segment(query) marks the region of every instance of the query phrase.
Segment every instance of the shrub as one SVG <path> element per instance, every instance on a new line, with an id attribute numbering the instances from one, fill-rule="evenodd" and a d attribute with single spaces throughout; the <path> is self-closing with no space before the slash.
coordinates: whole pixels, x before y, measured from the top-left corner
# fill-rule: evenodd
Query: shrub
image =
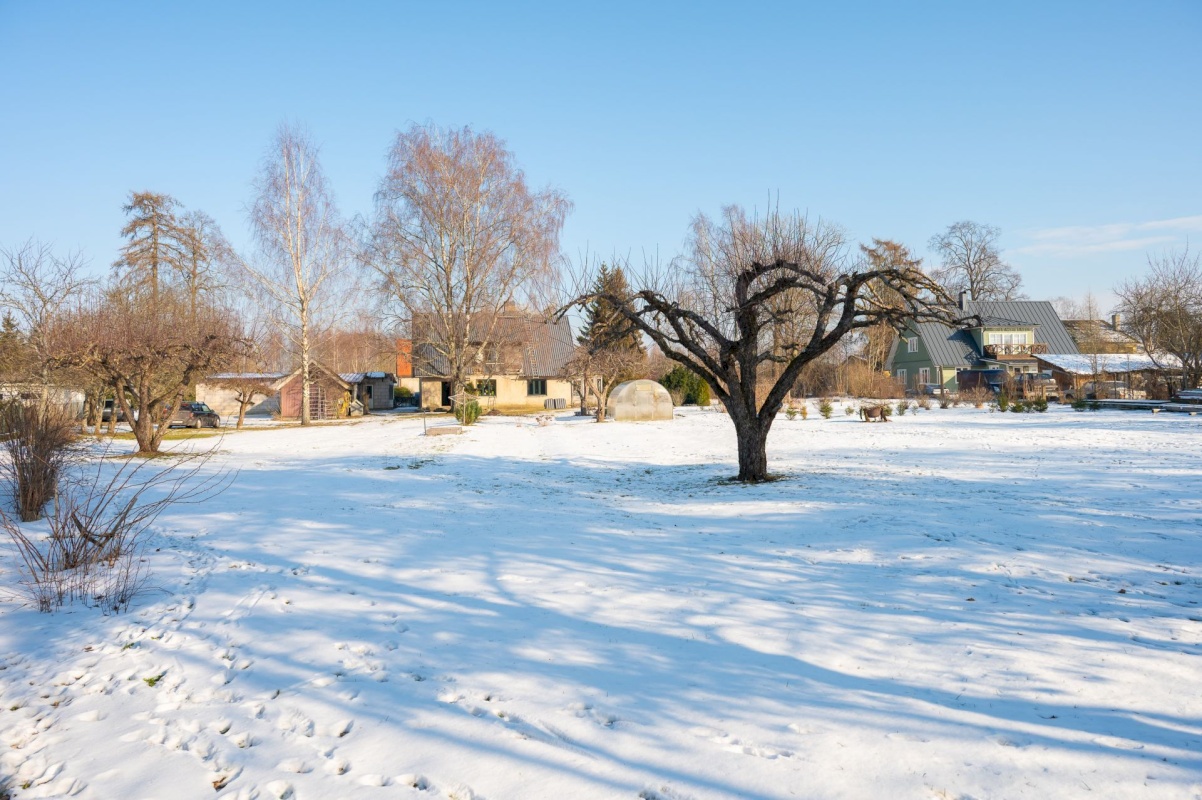
<path id="1" fill-rule="evenodd" d="M 896 410 L 897 416 L 904 416 L 909 407 L 908 401 L 902 400 L 897 403 Z"/>
<path id="2" fill-rule="evenodd" d="M 932 406 L 930 397 L 925 394 L 921 394 L 918 398 L 916 404 L 918 408 L 925 410 L 929 410 Z"/>
<path id="3" fill-rule="evenodd" d="M 75 422 L 67 406 L 55 404 L 26 404 L 18 401 L 7 404 L 0 412 L 0 433 L 3 437 L 3 448 L 8 457 L 0 466 L 0 471 L 11 485 L 19 519 L 26 522 L 40 519 L 44 508 L 54 495 L 58 487 L 61 473 L 69 457 L 71 446 L 75 439 Z"/>
<path id="4" fill-rule="evenodd" d="M 1020 400 L 1016 400 L 1010 405 L 1010 409 L 1012 413 L 1023 413 L 1028 410 L 1027 406 L 1024 402 Z"/>
<path id="5" fill-rule="evenodd" d="M 1048 410 L 1049 403 L 1045 396 L 1031 400 L 1030 406 L 1035 412 L 1044 413 Z"/>
<path id="6" fill-rule="evenodd" d="M 471 400 L 464 403 L 456 404 L 454 414 L 457 421 L 466 426 L 474 424 L 480 418 L 481 410 L 478 401 Z"/>
<path id="7" fill-rule="evenodd" d="M 946 409 L 954 406 L 956 401 L 955 401 L 950 393 L 944 392 L 939 395 L 938 402 L 940 409 Z"/>
<path id="8" fill-rule="evenodd" d="M 710 405 L 710 392 L 709 385 L 700 377 L 682 365 L 677 365 L 660 379 L 660 383 L 669 391 L 677 405 L 694 404 L 705 407 Z"/>
<path id="9" fill-rule="evenodd" d="M 1096 400 L 1091 400 L 1093 401 L 1089 401 L 1089 411 L 1100 411 L 1102 407 L 1100 402 Z"/>
<path id="10" fill-rule="evenodd" d="M 845 415 L 850 416 L 854 415 L 856 413 L 856 409 L 853 406 L 849 405 L 844 408 Z"/>
<path id="11" fill-rule="evenodd" d="M 797 408 L 792 403 L 788 403 L 785 407 L 784 412 L 788 420 L 793 420 L 797 417 L 798 412 Z"/>
<path id="12" fill-rule="evenodd" d="M 803 400 L 799 405 L 799 413 L 803 420 L 808 419 L 808 406 Z"/>
<path id="13" fill-rule="evenodd" d="M 999 393 L 996 400 L 998 409 L 999 411 L 1003 412 L 1007 411 L 1011 403 L 1009 395 L 1004 387 Z"/>
<path id="14" fill-rule="evenodd" d="M 160 513 L 172 504 L 205 501 L 224 489 L 230 480 L 227 472 L 204 478 L 199 474 L 210 454 L 199 454 L 184 459 L 196 462 L 192 468 L 179 472 L 180 461 L 152 474 L 149 460 L 126 460 L 106 482 L 102 473 L 110 468 L 111 459 L 99 458 L 94 472 L 73 477 L 60 476 L 48 522 L 49 535 L 30 534 L 16 521 L 0 510 L 0 528 L 13 544 L 17 555 L 20 591 L 41 611 L 48 612 L 75 601 L 115 613 L 125 608 L 141 588 L 145 578 L 142 555 L 146 534 Z"/>
<path id="15" fill-rule="evenodd" d="M 970 403 L 976 408 L 983 408 L 985 404 L 991 400 L 993 396 L 989 389 L 981 386 L 978 386 L 961 392 L 961 398 L 966 402 Z"/>
<path id="16" fill-rule="evenodd" d="M 1082 412 L 1086 411 L 1089 405 L 1087 401 L 1083 398 L 1075 398 L 1072 402 L 1071 406 L 1075 411 Z"/>
<path id="17" fill-rule="evenodd" d="M 832 415 L 834 407 L 830 400 L 824 397 L 820 402 L 819 411 L 822 417 L 829 420 Z"/>

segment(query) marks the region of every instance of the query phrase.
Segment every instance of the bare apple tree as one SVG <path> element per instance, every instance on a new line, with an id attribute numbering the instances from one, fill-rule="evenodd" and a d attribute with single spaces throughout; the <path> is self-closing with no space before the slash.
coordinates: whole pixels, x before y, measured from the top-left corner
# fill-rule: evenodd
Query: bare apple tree
<path id="1" fill-rule="evenodd" d="M 202 376 L 235 357 L 245 342 L 235 319 L 224 309 L 203 305 L 190 315 L 187 297 L 179 290 L 160 286 L 158 302 L 148 302 L 145 295 L 112 290 L 91 295 L 55 318 L 49 338 L 53 355 L 52 366 L 82 370 L 115 390 L 117 407 L 131 425 L 142 456 L 157 454 L 170 420 L 179 409 L 186 391 Z"/>
<path id="2" fill-rule="evenodd" d="M 301 129 L 283 124 L 278 131 L 255 184 L 256 195 L 251 210 L 251 221 L 259 247 L 259 260 L 245 264 L 247 273 L 272 301 L 273 318 L 296 349 L 300 363 L 302 383 L 301 425 L 311 424 L 310 404 L 314 339 L 324 314 L 328 313 L 333 287 L 345 273 L 350 252 L 349 237 L 318 159 L 318 148 Z"/>
<path id="3" fill-rule="evenodd" d="M 549 188 L 533 192 L 503 142 L 491 133 L 416 125 L 398 134 L 389 155 L 387 171 L 379 186 L 366 260 L 378 278 L 381 294 L 413 338 L 415 347 L 431 354 L 458 394 L 474 366 L 496 350 L 502 311 L 551 270 L 558 253 L 559 233 L 571 204 L 562 193 Z"/>
<path id="4" fill-rule="evenodd" d="M 847 334 L 884 323 L 899 329 L 915 318 L 951 322 L 950 299 L 938 284 L 909 263 L 875 267 L 851 256 L 843 232 L 837 227 L 774 211 L 761 218 L 750 216 L 741 207 L 731 206 L 716 221 L 702 214 L 694 219 L 688 249 L 668 270 L 650 269 L 628 296 L 606 297 L 628 320 L 652 340 L 665 355 L 703 378 L 728 412 L 737 432 L 739 481 L 756 482 L 768 480 L 766 440 L 776 416 L 803 368 L 836 346 Z M 576 298 L 571 305 L 583 305 L 601 295 L 593 289 Z M 760 382 L 764 366 L 771 366 L 772 381 Z"/>
<path id="5" fill-rule="evenodd" d="M 579 346 L 565 366 L 564 373 L 580 381 L 583 408 L 590 394 L 597 403 L 595 418 L 597 422 L 605 422 L 609 397 L 615 387 L 624 381 L 628 380 L 645 368 L 647 356 L 639 351 L 619 346 L 592 346 L 586 343 Z"/>
<path id="6" fill-rule="evenodd" d="M 1166 371 L 1182 370 L 1182 388 L 1196 388 L 1202 380 L 1202 257 L 1191 255 L 1188 249 L 1148 257 L 1149 274 L 1142 278 L 1127 280 L 1114 289 L 1119 300 L 1118 309 L 1126 321 L 1126 330 L 1138 339 L 1150 358 Z"/>
<path id="7" fill-rule="evenodd" d="M 969 221 L 960 221 L 949 226 L 947 230 L 931 238 L 927 245 L 940 256 L 941 266 L 931 271 L 931 275 L 953 296 L 962 291 L 969 291 L 973 299 L 985 301 L 1006 301 L 1022 299 L 1025 295 L 1021 291 L 1022 277 L 1014 268 L 1002 260 L 998 245 L 1000 228 Z"/>

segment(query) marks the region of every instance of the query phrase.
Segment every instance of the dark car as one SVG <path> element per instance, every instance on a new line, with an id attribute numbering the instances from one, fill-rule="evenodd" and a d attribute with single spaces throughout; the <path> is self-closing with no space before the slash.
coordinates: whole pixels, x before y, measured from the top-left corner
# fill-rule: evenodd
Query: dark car
<path id="1" fill-rule="evenodd" d="M 175 427 L 180 426 L 194 428 L 208 427 L 215 428 L 220 427 L 220 416 L 203 402 L 185 401 L 168 423 L 168 427 Z"/>
<path id="2" fill-rule="evenodd" d="M 102 422 L 109 422 L 113 417 L 114 410 L 116 412 L 116 421 L 125 421 L 125 415 L 123 410 L 119 407 L 117 407 L 114 399 L 105 399 L 102 411 Z"/>

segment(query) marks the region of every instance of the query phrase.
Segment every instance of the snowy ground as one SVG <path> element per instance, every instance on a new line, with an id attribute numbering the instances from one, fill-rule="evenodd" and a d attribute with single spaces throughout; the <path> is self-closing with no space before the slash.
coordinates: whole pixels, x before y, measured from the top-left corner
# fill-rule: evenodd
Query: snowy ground
<path id="1" fill-rule="evenodd" d="M 201 507 L 180 507 L 163 517 L 151 547 L 152 589 L 125 615 L 107 617 L 86 608 L 45 616 L 10 601 L 0 605 L 0 764 L 15 798 L 392 798 L 504 800 L 746 798 L 1199 798 L 1202 786 L 1202 417 L 1054 409 L 1042 416 L 936 409 L 874 425 L 847 418 L 778 421 L 770 441 L 770 467 L 788 479 L 754 488 L 720 482 L 734 473 L 732 428 L 720 414 L 693 412 L 664 423 L 599 425 L 566 417 L 545 428 L 511 418 L 487 418 L 463 436 L 422 437 L 420 418 L 375 418 L 348 425 L 246 431 L 226 436 L 212 465 L 241 469 L 233 488 Z M 0 584 L 16 578 L 6 555 Z"/>

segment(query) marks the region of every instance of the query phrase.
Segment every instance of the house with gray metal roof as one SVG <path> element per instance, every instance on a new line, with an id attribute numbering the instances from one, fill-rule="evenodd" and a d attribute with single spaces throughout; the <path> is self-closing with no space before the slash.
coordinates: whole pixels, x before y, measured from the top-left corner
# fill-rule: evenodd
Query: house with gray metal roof
<path id="1" fill-rule="evenodd" d="M 565 408 L 573 404 L 573 385 L 564 371 L 576 348 L 569 322 L 565 319 L 556 320 L 509 306 L 495 319 L 487 319 L 474 325 L 489 330 L 472 330 L 467 335 L 467 341 L 478 353 L 466 378 L 466 391 L 478 395 L 486 406 L 507 408 Z M 436 325 L 414 320 L 413 375 L 421 380 L 421 402 L 424 407 L 431 408 L 450 406 L 453 392 L 446 347 Z"/>
<path id="2" fill-rule="evenodd" d="M 958 314 L 964 322 L 956 327 L 934 322 L 913 323 L 903 332 L 894 346 L 887 363 L 887 369 L 909 390 L 920 390 L 923 384 L 938 384 L 950 391 L 958 391 L 957 370 L 1003 369 L 1013 374 L 1036 373 L 1040 368 L 1035 356 L 1046 354 L 1078 354 L 1078 348 L 1049 301 L 973 301 L 963 292 L 959 301 Z"/>

